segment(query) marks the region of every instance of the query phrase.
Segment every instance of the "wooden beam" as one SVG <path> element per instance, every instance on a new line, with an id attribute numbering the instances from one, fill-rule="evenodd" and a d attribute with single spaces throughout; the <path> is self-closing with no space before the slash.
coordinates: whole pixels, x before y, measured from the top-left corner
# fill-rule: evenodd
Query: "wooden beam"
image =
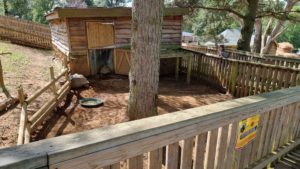
<path id="1" fill-rule="evenodd" d="M 59 8 L 55 9 L 55 11 L 50 13 L 46 15 L 46 19 L 49 20 L 59 19 L 64 18 L 90 18 L 97 17 L 95 18 L 108 17 L 119 17 L 132 16 L 132 13 L 131 8 L 122 7 L 112 8 L 99 7 L 97 8 Z M 164 16 L 181 16 L 186 14 L 190 11 L 186 8 L 165 8 L 164 11 Z"/>

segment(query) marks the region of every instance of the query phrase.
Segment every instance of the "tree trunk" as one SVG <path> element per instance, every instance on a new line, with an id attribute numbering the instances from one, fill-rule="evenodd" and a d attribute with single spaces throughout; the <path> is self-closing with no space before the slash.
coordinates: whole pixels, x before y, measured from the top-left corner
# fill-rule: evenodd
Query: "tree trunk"
<path id="1" fill-rule="evenodd" d="M 241 30 L 241 37 L 238 42 L 237 48 L 238 50 L 249 51 L 251 50 L 250 46 L 251 38 L 253 33 L 255 21 L 256 14 L 258 9 L 258 4 L 259 0 L 247 0 L 248 3 L 247 10 L 244 17 L 243 18 L 243 26 Z"/>
<path id="2" fill-rule="evenodd" d="M 8 9 L 7 0 L 3 0 L 4 16 L 5 14 L 7 16 L 9 14 Z"/>
<path id="3" fill-rule="evenodd" d="M 162 31 L 163 9 L 163 0 L 135 0 L 133 4 L 132 11 L 132 31 L 131 68 L 129 77 L 130 81 L 130 91 L 128 111 L 129 116 L 130 120 L 134 120 L 151 116 L 157 115 L 158 84 L 159 82 L 160 53 L 160 44 Z"/>
<path id="4" fill-rule="evenodd" d="M 263 46 L 263 51 L 262 53 L 266 54 L 270 52 L 272 42 L 277 38 L 287 19 L 289 14 L 289 10 L 290 12 L 297 1 L 293 0 L 288 0 L 286 3 L 284 10 L 284 11 L 288 12 L 287 13 L 284 18 L 283 18 L 277 22 L 277 23 L 274 27 L 270 35 L 270 37 L 268 37 L 264 47 Z"/>
<path id="5" fill-rule="evenodd" d="M 262 33 L 262 24 L 261 19 L 257 19 L 255 23 L 255 36 L 254 41 L 253 52 L 256 53 L 260 53 L 261 49 Z"/>

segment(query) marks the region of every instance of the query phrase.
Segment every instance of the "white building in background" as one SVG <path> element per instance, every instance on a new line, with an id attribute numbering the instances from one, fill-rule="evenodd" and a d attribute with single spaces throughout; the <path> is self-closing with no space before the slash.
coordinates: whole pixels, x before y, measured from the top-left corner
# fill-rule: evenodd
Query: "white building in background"
<path id="1" fill-rule="evenodd" d="M 241 35 L 241 33 L 240 29 L 227 29 L 218 35 L 218 39 L 221 39 L 220 42 L 218 42 L 219 45 L 232 46 L 237 46 L 237 43 Z M 215 42 L 213 41 L 209 41 L 204 44 L 206 46 L 214 46 L 215 44 Z M 254 35 L 252 35 L 251 42 L 251 46 L 253 46 L 254 42 Z"/>
<path id="2" fill-rule="evenodd" d="M 182 32 L 182 43 L 198 43 L 199 37 L 193 34 L 194 33 L 186 32 Z"/>

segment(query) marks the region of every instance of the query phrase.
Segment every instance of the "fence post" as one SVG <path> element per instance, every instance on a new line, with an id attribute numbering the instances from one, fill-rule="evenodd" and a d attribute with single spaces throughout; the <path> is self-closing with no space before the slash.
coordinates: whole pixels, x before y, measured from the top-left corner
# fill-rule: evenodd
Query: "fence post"
<path id="1" fill-rule="evenodd" d="M 230 82 L 231 86 L 230 93 L 231 91 L 232 95 L 235 95 L 236 86 L 238 73 L 238 62 L 233 62 L 232 68 L 231 70 L 231 74 L 230 79 L 231 77 Z"/>
<path id="2" fill-rule="evenodd" d="M 297 73 L 296 82 L 296 86 L 300 86 L 300 72 Z"/>
<path id="3" fill-rule="evenodd" d="M 24 92 L 22 86 L 19 86 L 18 92 L 20 105 L 21 107 L 20 120 L 20 124 L 18 134 L 18 138 L 17 145 L 21 145 L 24 144 L 25 138 L 24 140 L 25 136 L 25 130 L 26 126 L 28 126 L 27 108 L 27 103 L 26 105 L 25 100 Z"/>
<path id="4" fill-rule="evenodd" d="M 64 59 L 64 66 L 66 70 L 67 68 L 67 71 L 65 75 L 65 77 L 66 79 L 65 78 L 66 82 L 69 81 L 69 75 L 68 77 L 69 73 L 68 62 L 67 56 L 65 56 Z"/>
<path id="5" fill-rule="evenodd" d="M 179 75 L 180 63 L 180 57 L 176 57 L 176 66 L 175 75 L 175 79 L 178 80 L 179 79 Z"/>
<path id="6" fill-rule="evenodd" d="M 55 98 L 58 98 L 57 88 L 56 87 L 56 83 L 52 81 L 54 81 L 55 80 L 54 69 L 52 65 L 49 69 L 50 70 L 50 74 L 51 82 L 53 82 L 52 86 L 52 91 L 54 95 Z"/>
<path id="7" fill-rule="evenodd" d="M 190 84 L 191 78 L 192 64 L 192 57 L 194 56 L 188 56 L 188 60 L 187 71 L 187 84 Z"/>

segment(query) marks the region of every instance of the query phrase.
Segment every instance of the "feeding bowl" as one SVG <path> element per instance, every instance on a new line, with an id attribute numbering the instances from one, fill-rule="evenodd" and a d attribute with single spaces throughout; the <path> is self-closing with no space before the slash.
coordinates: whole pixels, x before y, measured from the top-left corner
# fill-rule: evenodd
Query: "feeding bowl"
<path id="1" fill-rule="evenodd" d="M 83 98 L 85 99 L 81 99 L 80 102 L 81 106 L 91 108 L 100 106 L 104 104 L 105 103 L 101 100 L 96 98 Z"/>

